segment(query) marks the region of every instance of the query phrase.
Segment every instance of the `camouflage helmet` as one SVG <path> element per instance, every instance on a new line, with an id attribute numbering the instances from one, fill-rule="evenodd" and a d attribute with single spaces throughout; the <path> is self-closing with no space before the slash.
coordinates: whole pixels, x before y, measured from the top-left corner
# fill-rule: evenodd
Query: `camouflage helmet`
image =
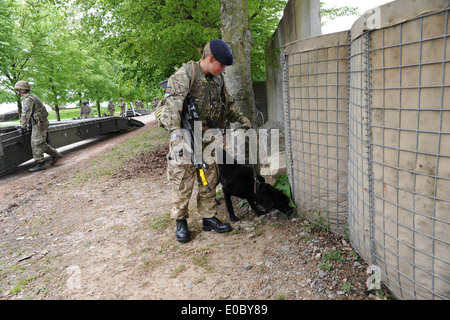
<path id="1" fill-rule="evenodd" d="M 18 90 L 18 89 L 27 90 L 29 91 L 31 89 L 29 83 L 26 81 L 18 81 L 15 85 L 15 89 Z"/>
<path id="2" fill-rule="evenodd" d="M 82 102 L 82 104 L 86 104 L 89 102 L 87 100 L 83 99 Z"/>

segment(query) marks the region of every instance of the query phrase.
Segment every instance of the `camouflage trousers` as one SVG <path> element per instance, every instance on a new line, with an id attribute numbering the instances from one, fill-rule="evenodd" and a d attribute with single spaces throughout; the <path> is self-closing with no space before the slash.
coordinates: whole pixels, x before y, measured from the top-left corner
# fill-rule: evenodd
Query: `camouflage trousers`
<path id="1" fill-rule="evenodd" d="M 36 162 L 44 162 L 44 153 L 46 153 L 53 157 L 59 154 L 57 150 L 50 146 L 47 142 L 48 124 L 48 120 L 44 120 L 46 121 L 34 122 L 33 123 L 31 137 L 31 145 L 33 157 Z"/>
<path id="2" fill-rule="evenodd" d="M 216 193 L 216 187 L 218 183 L 218 168 L 216 163 L 211 164 L 208 170 L 206 170 L 206 175 L 211 191 L 208 193 L 203 185 L 198 171 L 192 163 L 181 163 L 175 159 L 171 160 L 168 160 L 167 176 L 171 187 L 172 195 L 172 203 L 171 218 L 177 220 L 182 219 L 186 219 L 189 217 L 188 210 L 189 202 L 196 182 L 199 190 L 196 198 L 197 204 L 197 209 L 202 218 L 211 218 L 215 216 L 217 212 L 217 206 L 215 201 Z M 171 144 L 169 155 L 173 155 L 173 147 Z"/>

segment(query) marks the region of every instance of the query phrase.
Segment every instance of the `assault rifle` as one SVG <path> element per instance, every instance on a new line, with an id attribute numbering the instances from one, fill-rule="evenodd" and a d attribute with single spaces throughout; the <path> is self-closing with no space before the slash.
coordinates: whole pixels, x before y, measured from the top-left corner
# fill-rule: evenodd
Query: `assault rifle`
<path id="1" fill-rule="evenodd" d="M 191 143 L 191 158 L 192 162 L 199 173 L 202 182 L 205 187 L 207 192 L 212 191 L 208 183 L 206 175 L 205 170 L 209 169 L 209 165 L 201 158 L 200 160 L 197 156 L 196 151 L 198 150 L 199 146 L 198 147 L 194 138 L 194 132 L 191 125 L 191 120 L 199 120 L 199 117 L 195 103 L 192 97 L 189 94 L 184 100 L 182 112 L 181 117 L 181 128 L 186 130 L 189 134 Z"/>

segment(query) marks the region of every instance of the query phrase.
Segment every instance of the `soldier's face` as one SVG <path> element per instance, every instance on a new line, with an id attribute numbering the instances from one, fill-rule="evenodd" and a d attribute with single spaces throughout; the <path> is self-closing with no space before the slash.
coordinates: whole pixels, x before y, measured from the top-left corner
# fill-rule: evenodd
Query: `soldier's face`
<path id="1" fill-rule="evenodd" d="M 210 73 L 214 76 L 216 76 L 225 71 L 225 67 L 222 63 L 217 60 L 213 58 L 211 60 L 210 69 Z"/>

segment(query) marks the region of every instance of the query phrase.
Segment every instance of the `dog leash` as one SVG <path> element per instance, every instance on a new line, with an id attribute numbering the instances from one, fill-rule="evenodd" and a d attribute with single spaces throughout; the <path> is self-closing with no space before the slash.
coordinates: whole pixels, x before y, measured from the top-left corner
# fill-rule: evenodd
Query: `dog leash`
<path id="1" fill-rule="evenodd" d="M 258 177 L 254 177 L 254 193 L 256 196 L 258 189 L 259 191 L 259 184 L 260 184 L 257 178 Z"/>

